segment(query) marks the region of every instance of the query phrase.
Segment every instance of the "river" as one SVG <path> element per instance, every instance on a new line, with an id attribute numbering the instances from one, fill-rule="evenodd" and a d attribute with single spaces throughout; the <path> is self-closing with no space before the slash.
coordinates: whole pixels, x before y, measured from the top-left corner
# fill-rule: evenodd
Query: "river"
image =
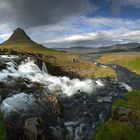
<path id="1" fill-rule="evenodd" d="M 99 126 L 105 122 L 111 115 L 111 108 L 113 102 L 117 99 L 125 99 L 127 92 L 132 90 L 132 88 L 122 81 L 117 79 L 104 78 L 96 79 L 86 79 L 82 80 L 78 79 L 71 79 L 67 77 L 58 77 L 50 75 L 47 70 L 47 66 L 43 63 L 41 71 L 32 59 L 20 56 L 14 56 L 0 55 L 0 95 L 1 111 L 3 112 L 7 130 L 7 140 L 47 140 L 45 139 L 53 140 L 92 140 L 94 137 Z"/>

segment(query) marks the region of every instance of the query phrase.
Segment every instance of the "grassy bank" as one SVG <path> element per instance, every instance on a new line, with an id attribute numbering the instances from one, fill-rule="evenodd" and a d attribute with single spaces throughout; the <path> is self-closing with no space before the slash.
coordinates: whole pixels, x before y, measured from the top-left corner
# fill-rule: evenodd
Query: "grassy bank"
<path id="1" fill-rule="evenodd" d="M 100 58 L 99 59 L 98 61 L 101 63 L 108 64 L 118 64 L 129 69 L 131 71 L 135 72 L 135 73 L 140 75 L 140 54 L 106 54 L 108 55 L 104 55 Z"/>
<path id="2" fill-rule="evenodd" d="M 104 124 L 100 127 L 96 135 L 95 140 L 140 140 L 140 91 L 133 91 L 129 93 L 127 97 L 127 101 L 119 100 L 118 100 L 114 103 L 112 107 L 113 113 L 115 112 L 115 116 L 116 118 L 113 117 L 111 118 Z M 120 113 L 118 110 L 119 107 L 122 107 L 126 109 L 124 110 L 129 110 L 129 112 L 123 112 Z"/>
<path id="3" fill-rule="evenodd" d="M 80 77 L 88 78 L 99 77 L 116 77 L 115 71 L 110 68 L 102 68 L 97 66 L 91 62 L 81 59 L 79 55 L 66 53 L 59 51 L 43 47 L 43 46 L 29 40 L 24 40 L 26 41 L 16 41 L 3 43 L 0 47 L 2 49 L 8 49 L 10 54 L 10 51 L 14 51 L 22 53 L 27 53 L 35 55 L 37 54 L 41 55 L 41 59 L 53 66 L 57 68 L 57 67 L 61 69 L 63 71 L 67 73 L 71 73 L 72 74 L 77 75 Z"/>

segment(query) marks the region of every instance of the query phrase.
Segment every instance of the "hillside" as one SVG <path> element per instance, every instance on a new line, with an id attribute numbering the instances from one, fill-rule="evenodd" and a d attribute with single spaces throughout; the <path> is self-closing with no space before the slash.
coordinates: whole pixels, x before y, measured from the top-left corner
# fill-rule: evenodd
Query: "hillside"
<path id="1" fill-rule="evenodd" d="M 135 73 L 140 75 L 140 64 L 139 66 L 140 62 L 140 54 L 104 54 L 106 55 L 102 55 L 98 60 L 98 62 L 105 64 L 117 64 L 123 67 L 125 67 L 129 70 L 133 72 L 135 72 Z"/>
<path id="2" fill-rule="evenodd" d="M 140 43 L 128 43 L 124 44 L 118 44 L 110 46 L 98 47 L 94 48 L 96 47 L 87 47 L 81 46 L 77 47 L 63 48 L 56 48 L 57 50 L 64 51 L 69 53 L 73 53 L 82 54 L 80 55 L 85 54 L 98 54 L 111 53 L 126 52 L 136 52 L 138 51 L 139 53 L 140 49 Z"/>
<path id="3" fill-rule="evenodd" d="M 74 77 L 82 77 L 86 78 L 91 77 L 89 78 L 96 77 L 115 77 L 115 73 L 112 69 L 108 68 L 102 68 L 97 66 L 91 62 L 81 59 L 79 55 L 75 54 L 65 53 L 64 52 L 51 49 L 45 47 L 31 40 L 25 32 L 25 31 L 19 28 L 15 30 L 9 39 L 4 42 L 0 45 L 1 51 L 1 53 L 6 53 L 11 54 L 16 53 L 20 54 L 25 54 L 31 56 L 37 57 L 40 56 L 38 59 L 39 59 L 46 62 L 47 63 L 47 67 L 50 73 L 54 75 L 64 75 Z"/>
<path id="4" fill-rule="evenodd" d="M 103 47 L 99 48 L 100 53 L 101 52 L 107 53 L 111 52 L 109 53 L 122 52 L 131 52 L 140 51 L 140 43 L 128 43 L 124 44 L 118 44 L 106 47 Z"/>

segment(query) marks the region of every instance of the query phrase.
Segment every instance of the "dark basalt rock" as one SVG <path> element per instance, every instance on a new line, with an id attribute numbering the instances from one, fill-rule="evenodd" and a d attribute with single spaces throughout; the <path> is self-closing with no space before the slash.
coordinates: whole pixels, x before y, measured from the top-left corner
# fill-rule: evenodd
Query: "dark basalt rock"
<path id="1" fill-rule="evenodd" d="M 69 134 L 68 129 L 67 131 L 64 125 L 64 122 L 62 118 L 63 114 L 62 113 L 62 104 L 60 100 L 57 97 L 53 96 L 47 96 L 41 95 L 41 97 L 33 96 L 37 98 L 36 99 L 35 103 L 37 104 L 36 109 L 35 111 L 29 109 L 28 112 L 25 113 L 21 111 L 11 112 L 7 118 L 6 122 L 7 126 L 7 136 L 8 140 L 48 140 L 71 140 Z"/>

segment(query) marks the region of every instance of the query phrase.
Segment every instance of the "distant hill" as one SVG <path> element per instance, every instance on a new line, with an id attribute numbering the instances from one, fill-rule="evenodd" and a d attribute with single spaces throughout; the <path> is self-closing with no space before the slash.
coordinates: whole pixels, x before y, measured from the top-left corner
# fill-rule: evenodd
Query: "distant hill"
<path id="1" fill-rule="evenodd" d="M 125 52 L 131 52 L 140 51 L 140 43 L 128 43 L 124 44 L 118 44 L 110 46 L 95 48 L 80 46 L 76 47 L 64 48 L 59 48 L 56 50 L 61 50 L 62 52 L 62 50 L 66 52 L 74 53 L 85 54 L 90 53 L 88 54 L 93 54 L 100 53 L 98 54 L 103 53 L 110 53 Z"/>
<path id="2" fill-rule="evenodd" d="M 122 51 L 126 52 L 130 52 L 128 51 L 132 52 L 131 51 L 139 50 L 140 52 L 140 43 L 128 43 L 124 44 L 118 44 L 107 47 L 102 47 L 98 49 L 102 52 L 124 52 Z"/>

